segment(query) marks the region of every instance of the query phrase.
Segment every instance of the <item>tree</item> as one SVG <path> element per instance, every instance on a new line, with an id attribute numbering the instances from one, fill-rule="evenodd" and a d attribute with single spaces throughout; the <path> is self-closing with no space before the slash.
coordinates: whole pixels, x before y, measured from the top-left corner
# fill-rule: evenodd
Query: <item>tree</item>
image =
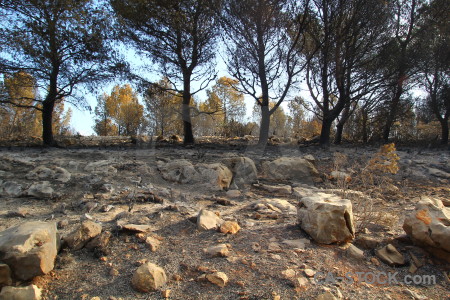
<path id="1" fill-rule="evenodd" d="M 111 65 L 107 63 L 112 50 L 107 43 L 107 27 L 110 18 L 105 8 L 100 6 L 99 1 L 89 0 L 81 0 L 77 1 L 69 0 L 35 0 L 31 1 L 13 0 L 4 0 L 0 8 L 1 12 L 5 16 L 2 21 L 3 25 L 0 32 L 1 44 L 2 69 L 9 72 L 21 70 L 30 74 L 35 78 L 37 86 L 45 92 L 44 99 L 36 98 L 32 105 L 18 105 L 24 107 L 32 107 L 42 112 L 43 139 L 44 145 L 54 145 L 52 117 L 56 103 L 65 99 L 71 99 L 75 105 L 87 106 L 82 97 L 75 97 L 75 88 L 80 85 L 96 83 L 109 77 L 112 70 Z M 10 99 L 5 101 L 14 104 Z"/>
<path id="2" fill-rule="evenodd" d="M 383 129 L 383 139 L 386 143 L 389 139 L 391 128 L 399 114 L 398 110 L 400 106 L 401 99 L 409 84 L 417 69 L 415 68 L 414 49 L 418 31 L 417 26 L 422 11 L 421 6 L 424 0 L 393 0 L 391 8 L 391 23 L 390 28 L 392 28 L 391 36 L 391 40 L 387 43 L 383 52 L 385 72 L 389 77 L 390 84 L 389 89 L 391 96 L 389 100 L 386 104 L 388 108 Z"/>
<path id="3" fill-rule="evenodd" d="M 190 144 L 194 143 L 191 119 L 191 100 L 193 95 L 205 87 L 214 77 L 214 69 L 213 62 L 216 51 L 215 43 L 218 30 L 216 25 L 214 9 L 218 4 L 217 0 L 151 0 L 147 1 L 133 0 L 110 0 L 112 5 L 123 27 L 123 36 L 125 40 L 130 42 L 140 51 L 151 57 L 159 66 L 161 71 L 173 84 L 173 89 L 182 95 L 182 116 L 184 131 L 184 144 Z M 196 91 L 191 90 L 191 81 L 201 81 L 200 88 Z"/>
<path id="4" fill-rule="evenodd" d="M 258 146 L 266 146 L 269 137 L 270 117 L 278 108 L 288 94 L 290 87 L 295 84 L 297 76 L 303 68 L 303 63 L 301 54 L 304 43 L 304 37 L 303 33 L 308 19 L 308 0 L 303 1 L 269 0 L 224 0 L 221 19 L 223 36 L 226 45 L 228 57 L 227 65 L 230 73 L 240 82 L 239 89 L 244 93 L 251 96 L 259 106 L 261 111 L 261 120 Z M 269 109 L 269 98 L 275 101 L 275 105 Z"/>
<path id="5" fill-rule="evenodd" d="M 143 99 L 148 113 L 148 117 L 150 121 L 150 125 L 154 134 L 161 136 L 176 134 L 181 134 L 183 131 L 182 119 L 180 118 L 181 112 L 181 96 L 173 93 L 172 90 L 172 85 L 168 79 L 169 78 L 162 78 L 159 82 L 153 84 L 145 91 Z"/>
<path id="6" fill-rule="evenodd" d="M 98 117 L 97 119 L 97 123 L 94 128 L 98 128 L 98 132 L 110 134 L 114 132 L 114 125 L 117 129 L 117 135 L 137 135 L 144 120 L 143 115 L 144 108 L 138 101 L 137 95 L 129 84 L 122 86 L 116 85 L 110 95 L 104 94 L 100 99 L 95 111 Z"/>
<path id="7" fill-rule="evenodd" d="M 450 21 L 449 17 L 450 5 L 448 1 L 435 0 L 425 7 L 424 17 L 425 21 L 418 36 L 419 56 L 419 73 L 418 78 L 421 85 L 428 93 L 426 104 L 434 114 L 441 126 L 441 144 L 448 145 L 449 129 L 450 107 L 450 55 L 448 50 L 450 49 Z"/>
<path id="8" fill-rule="evenodd" d="M 206 113 L 205 118 L 210 121 L 215 135 L 220 134 L 227 136 L 236 135 L 235 128 L 238 123 L 242 123 L 245 116 L 246 108 L 244 101 L 244 95 L 233 87 L 239 83 L 237 80 L 223 76 L 217 80 L 215 85 L 209 90 L 207 92 L 208 97 L 206 101 L 200 105 L 200 111 Z"/>
<path id="9" fill-rule="evenodd" d="M 357 101 L 376 87 L 377 78 L 371 67 L 384 34 L 386 15 L 386 8 L 383 1 L 373 0 L 345 0 L 341 1 L 327 0 L 313 1 L 311 10 L 313 17 L 308 27 L 309 46 L 306 50 L 309 57 L 306 72 L 306 81 L 311 95 L 318 109 L 318 116 L 322 122 L 320 141 L 320 145 L 329 145 L 330 139 L 331 127 L 334 121 L 338 120 L 335 140 L 336 144 L 341 142 L 343 126 L 350 116 Z"/>

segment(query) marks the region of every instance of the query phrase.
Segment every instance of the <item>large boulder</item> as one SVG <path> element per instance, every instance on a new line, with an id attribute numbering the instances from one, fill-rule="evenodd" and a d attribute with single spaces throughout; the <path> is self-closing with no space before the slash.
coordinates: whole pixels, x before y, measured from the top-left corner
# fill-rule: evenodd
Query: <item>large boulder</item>
<path id="1" fill-rule="evenodd" d="M 231 158 L 223 159 L 222 163 L 226 165 L 233 173 L 233 181 L 237 186 L 241 187 L 245 184 L 249 184 L 253 183 L 257 181 L 257 171 L 256 166 L 253 160 L 247 157 L 235 157 Z"/>
<path id="2" fill-rule="evenodd" d="M 352 205 L 350 201 L 331 194 L 322 193 L 318 193 L 314 195 L 302 198 L 298 210 L 298 220 L 301 228 L 307 232 L 314 240 L 320 243 L 329 244 L 337 242 L 345 242 L 353 239 L 355 233 L 352 209 Z"/>
<path id="3" fill-rule="evenodd" d="M 186 160 L 176 160 L 165 163 L 163 162 L 158 162 L 158 169 L 165 180 L 185 184 L 198 184 L 205 185 L 214 190 L 219 190 L 226 189 L 230 186 L 233 174 L 225 165 L 219 163 L 209 164 L 199 164 L 194 166 L 192 163 Z"/>
<path id="4" fill-rule="evenodd" d="M 36 276 L 45 274 L 54 269 L 54 263 L 57 253 L 58 237 L 55 223 L 50 223 L 35 221 L 25 223 L 8 229 L 0 233 L 0 261 L 9 265 L 15 277 L 21 280 L 28 280 Z"/>
<path id="5" fill-rule="evenodd" d="M 302 183 L 308 184 L 312 185 L 315 181 L 319 179 L 319 174 L 317 170 L 312 163 L 308 160 L 303 158 L 293 157 L 282 157 L 270 162 L 264 162 L 262 165 L 264 173 L 269 179 L 274 180 L 287 180 Z"/>
<path id="6" fill-rule="evenodd" d="M 403 226 L 405 231 L 411 238 L 415 244 L 423 246 L 428 250 L 438 256 L 450 262 L 450 209 L 444 206 L 441 200 L 434 198 L 426 197 L 422 197 L 420 201 L 413 212 L 406 216 Z"/>

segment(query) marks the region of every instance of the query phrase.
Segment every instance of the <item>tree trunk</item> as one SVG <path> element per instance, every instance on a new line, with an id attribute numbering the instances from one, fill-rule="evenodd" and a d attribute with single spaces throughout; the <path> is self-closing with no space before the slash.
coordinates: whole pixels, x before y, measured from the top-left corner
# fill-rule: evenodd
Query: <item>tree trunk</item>
<path id="1" fill-rule="evenodd" d="M 326 119 L 324 118 L 322 122 L 321 135 L 320 134 L 319 144 L 326 147 L 330 145 L 330 138 L 331 128 L 333 120 L 331 119 Z"/>
<path id="2" fill-rule="evenodd" d="M 343 131 L 344 126 L 349 117 L 350 113 L 350 105 L 346 105 L 343 111 L 342 116 L 338 123 L 336 127 L 336 133 L 334 141 L 335 144 L 341 144 Z"/>
<path id="3" fill-rule="evenodd" d="M 53 146 L 55 145 L 55 141 L 54 141 L 52 124 L 53 122 L 53 118 L 54 102 L 52 101 L 44 101 L 43 104 L 42 111 L 43 133 L 42 138 L 43 136 L 43 141 L 44 145 L 49 146 Z"/>
<path id="4" fill-rule="evenodd" d="M 190 111 L 191 94 L 190 91 L 190 74 L 184 74 L 183 79 L 184 88 L 183 93 L 182 111 L 182 115 L 184 134 L 184 145 L 187 145 L 194 144 L 195 140 L 193 135 L 191 118 Z"/>
<path id="5" fill-rule="evenodd" d="M 270 117 L 269 108 L 268 106 L 261 106 L 261 118 L 260 129 L 258 145 L 260 146 L 264 146 L 266 145 L 268 141 L 269 135 Z"/>
<path id="6" fill-rule="evenodd" d="M 441 126 L 441 134 L 442 132 L 441 141 L 441 145 L 448 145 L 449 133 L 449 129 L 448 118 L 442 118 L 442 120 L 440 120 Z"/>

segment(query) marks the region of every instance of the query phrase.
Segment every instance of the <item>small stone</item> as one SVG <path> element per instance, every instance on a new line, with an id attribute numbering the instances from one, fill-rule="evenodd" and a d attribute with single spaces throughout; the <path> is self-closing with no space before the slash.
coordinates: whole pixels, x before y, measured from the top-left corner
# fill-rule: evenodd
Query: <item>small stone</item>
<path id="1" fill-rule="evenodd" d="M 230 190 L 226 192 L 226 196 L 230 198 L 239 198 L 241 196 L 241 192 L 238 190 Z"/>
<path id="2" fill-rule="evenodd" d="M 287 269 L 281 272 L 283 276 L 287 278 L 291 278 L 295 277 L 296 273 L 295 270 L 291 269 Z"/>
<path id="3" fill-rule="evenodd" d="M 182 281 L 182 277 L 178 274 L 174 274 L 172 277 L 173 280 L 176 281 Z"/>
<path id="4" fill-rule="evenodd" d="M 306 239 L 298 239 L 294 240 L 286 240 L 282 241 L 282 243 L 287 245 L 290 247 L 294 248 L 303 249 L 308 245 L 310 245 L 310 240 Z"/>
<path id="5" fill-rule="evenodd" d="M 404 292 L 404 293 L 409 296 L 415 299 L 416 300 L 424 300 L 428 298 L 425 296 L 420 295 L 417 293 L 408 289 L 406 289 L 402 291 Z"/>
<path id="6" fill-rule="evenodd" d="M 220 232 L 223 233 L 228 234 L 226 233 L 232 234 L 236 234 L 241 228 L 237 222 L 231 221 L 225 221 L 220 227 Z"/>
<path id="7" fill-rule="evenodd" d="M 89 300 L 101 300 L 101 298 L 97 296 L 93 297 Z"/>
<path id="8" fill-rule="evenodd" d="M 311 278 L 312 277 L 316 274 L 316 271 L 311 269 L 305 269 L 304 272 L 306 276 Z"/>
<path id="9" fill-rule="evenodd" d="M 328 291 L 322 294 L 317 297 L 316 296 L 316 300 L 338 300 L 338 298 L 333 295 L 330 291 Z"/>
<path id="10" fill-rule="evenodd" d="M 278 252 L 283 250 L 282 249 L 279 243 L 275 242 L 270 242 L 268 246 L 268 251 L 274 252 Z"/>
<path id="11" fill-rule="evenodd" d="M 382 260 L 385 263 L 391 266 L 397 266 L 404 265 L 406 262 L 404 257 L 392 244 L 388 244 L 388 245 L 382 248 L 375 251 L 376 256 Z"/>
<path id="12" fill-rule="evenodd" d="M 214 273 L 206 275 L 206 279 L 212 283 L 217 285 L 220 287 L 224 287 L 228 282 L 228 278 L 226 274 L 222 272 L 214 272 Z"/>
<path id="13" fill-rule="evenodd" d="M 161 242 L 157 239 L 151 236 L 148 236 L 145 241 L 146 244 L 149 245 L 150 249 L 152 252 L 156 252 L 159 247 L 161 244 Z"/>
<path id="14" fill-rule="evenodd" d="M 30 286 L 22 287 L 17 287 L 7 286 L 2 288 L 0 295 L 0 300 L 40 300 L 41 298 L 41 293 L 42 293 L 41 289 L 34 285 L 28 285 Z"/>
<path id="15" fill-rule="evenodd" d="M 152 226 L 148 225 L 129 224 L 125 224 L 121 227 L 125 230 L 136 232 L 146 233 L 149 232 L 153 231 L 154 228 Z"/>
<path id="16" fill-rule="evenodd" d="M 67 243 L 69 247 L 75 250 L 78 250 L 82 248 L 92 239 L 101 233 L 102 229 L 102 226 L 89 220 L 86 220 L 74 231 L 70 234 L 64 238 L 65 242 Z"/>
<path id="17" fill-rule="evenodd" d="M 113 205 L 105 205 L 101 207 L 100 210 L 102 212 L 107 212 L 111 211 L 114 207 Z"/>
<path id="18" fill-rule="evenodd" d="M 207 254 L 213 257 L 225 257 L 229 255 L 229 250 L 226 244 L 221 244 L 213 246 L 212 246 L 205 249 L 204 250 Z"/>
<path id="19" fill-rule="evenodd" d="M 253 251 L 257 252 L 261 251 L 262 248 L 260 244 L 256 242 L 254 242 L 253 241 L 252 246 Z"/>
<path id="20" fill-rule="evenodd" d="M 414 263 L 411 263 L 409 270 L 409 273 L 413 274 L 417 272 L 418 268 L 417 267 Z"/>
<path id="21" fill-rule="evenodd" d="M 303 276 L 299 276 L 301 277 L 297 277 L 294 281 L 294 285 L 297 287 L 303 288 L 307 286 L 309 282 L 309 280 Z"/>
<path id="22" fill-rule="evenodd" d="M 276 260 L 280 260 L 283 258 L 279 255 L 277 254 L 273 254 L 272 253 L 271 258 Z"/>
<path id="23" fill-rule="evenodd" d="M 348 256 L 359 260 L 363 260 L 365 257 L 364 258 L 364 253 L 363 251 L 352 244 L 346 250 Z"/>
<path id="24" fill-rule="evenodd" d="M 148 292 L 153 291 L 164 285 L 167 281 L 167 277 L 164 270 L 160 267 L 154 264 L 147 262 L 139 267 L 135 272 L 132 278 L 132 285 L 137 291 L 144 292 Z"/>
<path id="25" fill-rule="evenodd" d="M 377 258 L 373 257 L 369 260 L 373 263 L 372 264 L 376 265 L 374 266 L 379 266 L 380 264 L 379 260 Z"/>
<path id="26" fill-rule="evenodd" d="M 205 209 L 202 209 L 199 213 L 197 217 L 197 226 L 199 230 L 206 230 L 217 229 L 223 222 L 223 220 L 214 213 Z"/>

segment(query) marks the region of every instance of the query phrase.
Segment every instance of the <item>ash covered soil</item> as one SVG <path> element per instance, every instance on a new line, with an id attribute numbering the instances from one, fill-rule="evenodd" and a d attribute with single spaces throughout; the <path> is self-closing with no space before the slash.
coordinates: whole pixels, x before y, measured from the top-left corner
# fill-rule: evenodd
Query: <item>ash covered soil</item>
<path id="1" fill-rule="evenodd" d="M 78 228 L 83 221 L 88 219 L 100 224 L 103 232 L 110 233 L 109 243 L 99 251 L 84 248 L 75 250 L 63 244 L 56 260 L 54 270 L 45 275 L 35 277 L 31 282 L 43 290 L 44 299 L 210 299 L 450 299 L 449 264 L 433 256 L 416 245 L 406 236 L 402 226 L 406 215 L 413 211 L 421 196 L 428 196 L 442 200 L 445 206 L 450 198 L 450 153 L 445 150 L 397 148 L 399 171 L 395 175 L 387 174 L 377 181 L 369 184 L 357 174 L 377 151 L 378 147 L 332 146 L 328 151 L 315 146 L 271 145 L 262 153 L 245 144 L 204 144 L 189 148 L 171 144 L 150 144 L 84 148 L 50 149 L 20 147 L 0 149 L 0 231 L 28 221 L 57 222 L 59 235 L 63 238 Z M 352 199 L 356 230 L 355 239 L 351 242 L 363 251 L 363 257 L 349 254 L 348 243 L 319 244 L 299 227 L 297 214 L 292 212 L 304 195 L 325 192 L 347 197 L 352 191 L 361 197 Z M 221 163 L 235 157 L 249 157 L 255 164 L 258 177 L 250 182 L 242 180 L 224 188 L 215 182 L 191 181 L 190 172 L 164 174 L 164 166 L 173 162 L 187 162 L 195 166 Z M 263 164 L 284 157 L 306 157 L 318 169 L 318 176 L 309 182 L 298 182 L 294 179 L 274 179 L 266 175 Z M 167 283 L 155 291 L 140 293 L 133 288 L 131 280 L 136 269 L 145 262 L 155 263 L 166 271 Z M 235 234 L 224 234 L 217 230 L 198 230 L 197 216 L 202 208 L 212 211 L 222 219 L 237 222 L 241 229 Z M 379 259 L 374 251 L 391 243 L 406 258 L 403 266 L 390 266 Z M 397 273 L 398 284 L 369 283 L 356 277 L 356 272 L 373 273 Z M 434 275 L 436 282 L 432 284 L 406 284 L 401 282 L 406 275 Z M 229 281 L 222 288 L 205 277 L 216 272 L 224 272 Z M 218 255 L 206 250 L 224 243 L 227 250 Z M 339 278 L 351 273 L 353 281 L 325 278 L 328 273 Z M 331 176 L 332 171 L 342 172 L 344 180 Z M 44 183 L 37 192 L 29 192 L 31 186 Z M 148 236 L 153 237 L 153 244 L 145 241 Z M 132 229 L 129 224 L 146 226 Z M 28 284 L 16 281 L 13 285 Z M 368 247 L 367 240 L 375 241 Z"/>

